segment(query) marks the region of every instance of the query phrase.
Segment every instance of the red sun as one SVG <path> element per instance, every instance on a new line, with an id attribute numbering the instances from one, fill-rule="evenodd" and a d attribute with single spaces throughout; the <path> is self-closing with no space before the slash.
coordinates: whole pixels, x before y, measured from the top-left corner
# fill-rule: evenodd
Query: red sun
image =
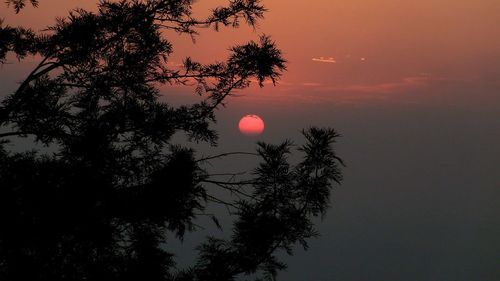
<path id="1" fill-rule="evenodd" d="M 260 135 L 264 130 L 264 122 L 259 116 L 255 115 L 245 115 L 240 119 L 239 124 L 239 129 L 241 133 L 249 136 L 253 136 Z"/>

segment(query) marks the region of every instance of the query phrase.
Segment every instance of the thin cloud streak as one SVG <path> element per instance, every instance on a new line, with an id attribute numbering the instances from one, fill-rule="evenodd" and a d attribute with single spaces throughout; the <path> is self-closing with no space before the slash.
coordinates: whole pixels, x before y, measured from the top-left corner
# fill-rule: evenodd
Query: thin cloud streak
<path id="1" fill-rule="evenodd" d="M 310 87 L 318 87 L 323 85 L 324 84 L 313 82 L 305 82 L 300 84 L 303 86 Z"/>
<path id="2" fill-rule="evenodd" d="M 391 81 L 373 84 L 358 84 L 336 85 L 323 85 L 318 83 L 317 90 L 324 91 L 358 92 L 361 93 L 387 93 L 400 92 L 405 90 L 416 89 L 428 86 L 433 82 L 442 81 L 452 81 L 454 80 L 442 77 L 433 76 L 429 74 L 423 74 L 412 76 L 402 78 L 396 81 Z M 312 86 L 310 83 L 306 86 Z"/>
<path id="3" fill-rule="evenodd" d="M 396 81 L 391 81 L 373 84 L 353 84 L 341 85 L 323 84 L 315 82 L 306 82 L 300 83 L 295 86 L 286 86 L 284 85 L 269 89 L 264 89 L 259 93 L 245 93 L 241 98 L 246 101 L 270 103 L 298 103 L 321 104 L 327 103 L 342 104 L 369 104 L 376 102 L 406 104 L 415 104 L 420 103 L 434 99 L 441 100 L 445 95 L 449 98 L 451 93 L 463 92 L 471 92 L 473 88 L 477 88 L 481 81 L 460 80 L 426 74 L 426 73 L 402 78 Z M 491 87 L 484 87 L 486 92 L 491 92 Z M 238 103 L 238 98 L 234 100 Z"/>
<path id="4" fill-rule="evenodd" d="M 320 57 L 318 58 L 312 58 L 312 61 L 324 63 L 336 63 L 336 59 L 332 57 L 324 58 L 326 57 Z"/>

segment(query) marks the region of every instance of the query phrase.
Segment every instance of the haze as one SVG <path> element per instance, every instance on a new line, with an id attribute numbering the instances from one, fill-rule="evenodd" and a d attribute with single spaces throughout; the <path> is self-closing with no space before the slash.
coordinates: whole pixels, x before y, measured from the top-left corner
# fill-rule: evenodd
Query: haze
<path id="1" fill-rule="evenodd" d="M 498 162 L 500 155 L 500 3 L 496 0 L 443 0 L 439 1 L 367 0 L 269 0 L 263 2 L 269 10 L 256 31 L 242 26 L 239 30 L 223 29 L 218 33 L 208 30 L 201 32 L 194 45 L 191 39 L 167 33 L 174 45 L 173 66 L 187 56 L 205 62 L 224 58 L 230 46 L 253 39 L 264 33 L 273 36 L 289 62 L 287 71 L 277 86 L 267 85 L 262 89 L 256 86 L 238 93 L 218 115 L 220 138 L 218 151 L 253 151 L 256 139 L 243 136 L 238 132 L 238 119 L 245 114 L 257 114 L 266 121 L 266 130 L 257 140 L 278 142 L 288 137 L 300 144 L 300 129 L 313 125 L 334 127 L 344 136 L 336 148 L 347 164 L 344 184 L 335 191 L 328 217 L 318 225 L 322 237 L 313 241 L 308 252 L 298 249 L 295 256 L 287 259 L 290 268 L 280 276 L 280 280 L 355 281 L 446 281 L 500 281 L 500 176 Z M 38 9 L 28 8 L 18 16 L 2 8 L 0 15 L 8 25 L 30 25 L 39 29 L 51 24 L 55 16 L 63 16 L 73 7 L 94 8 L 94 1 L 42 0 Z M 22 81 L 36 57 L 19 64 L 13 59 L 0 69 L 0 88 L 2 95 L 15 89 L 16 81 Z M 188 103 L 197 99 L 191 89 L 166 87 L 162 89 L 165 99 L 177 104 Z M 220 168 L 228 172 L 248 169 L 248 162 L 237 160 Z M 198 14 L 226 1 L 204 0 L 196 4 Z M 184 246 L 196 245 L 196 237 L 186 239 Z"/>

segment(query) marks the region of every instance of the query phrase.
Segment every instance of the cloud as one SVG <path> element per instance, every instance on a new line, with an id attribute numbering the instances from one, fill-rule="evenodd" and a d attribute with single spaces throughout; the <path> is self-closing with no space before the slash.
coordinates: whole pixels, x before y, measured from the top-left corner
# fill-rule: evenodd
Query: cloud
<path id="1" fill-rule="evenodd" d="M 318 58 L 312 58 L 312 61 L 326 63 L 336 63 L 336 59 L 332 57 L 320 57 Z"/>
<path id="2" fill-rule="evenodd" d="M 387 93 L 396 92 L 401 90 L 417 88 L 427 86 L 429 81 L 433 79 L 428 76 L 422 75 L 417 76 L 406 77 L 398 81 L 387 82 L 383 83 L 362 85 L 348 85 L 339 89 L 341 90 L 358 92 L 377 93 Z"/>
<path id="3" fill-rule="evenodd" d="M 292 109 L 304 105 L 322 106 L 327 104 L 357 107 L 380 105 L 429 106 L 434 106 L 438 105 L 446 107 L 464 106 L 464 108 L 480 107 L 490 110 L 497 110 L 499 102 L 498 88 L 500 80 L 484 82 L 486 81 L 465 77 L 456 77 L 425 73 L 415 74 L 406 76 L 394 77 L 384 81 L 332 81 L 312 80 L 298 81 L 289 86 L 267 87 L 257 89 L 248 89 L 243 91 L 243 96 L 235 97 L 230 101 L 244 105 L 249 103 L 261 106 L 274 106 Z M 317 83 L 322 85 L 313 85 Z"/>
<path id="4" fill-rule="evenodd" d="M 337 63 L 339 62 L 336 58 L 332 57 L 314 57 L 313 56 L 312 61 L 324 63 Z M 365 57 L 353 58 L 351 55 L 345 55 L 345 57 L 340 58 L 340 62 L 352 62 L 354 58 L 354 60 L 354 61 L 358 61 L 362 63 L 366 62 L 366 58 Z"/>
<path id="5" fill-rule="evenodd" d="M 300 84 L 303 86 L 312 87 L 317 87 L 322 85 L 321 83 L 311 82 L 305 82 Z"/>
<path id="6" fill-rule="evenodd" d="M 435 82 L 440 81 L 449 81 L 449 79 L 441 77 L 433 76 L 427 73 L 423 73 L 415 76 L 404 77 L 398 80 L 384 82 L 372 84 L 355 84 L 333 85 L 326 85 L 318 84 L 320 85 L 315 85 L 319 91 L 336 92 L 346 92 L 369 93 L 392 93 L 404 91 L 426 87 Z M 314 86 L 308 83 L 302 83 L 301 86 Z"/>

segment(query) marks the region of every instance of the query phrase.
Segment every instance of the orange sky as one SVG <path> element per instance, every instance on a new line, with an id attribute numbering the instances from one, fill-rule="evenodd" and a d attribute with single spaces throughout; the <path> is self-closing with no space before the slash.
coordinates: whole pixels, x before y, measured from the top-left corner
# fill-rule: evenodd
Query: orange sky
<path id="1" fill-rule="evenodd" d="M 202 32 L 194 46 L 189 37 L 169 36 L 174 46 L 173 62 L 179 62 L 187 55 L 207 63 L 215 59 L 223 60 L 229 46 L 256 38 L 262 33 L 273 36 L 290 64 L 278 87 L 267 86 L 261 90 L 255 87 L 245 90 L 244 97 L 230 100 L 227 108 L 218 112 L 216 129 L 220 134 L 219 147 L 196 147 L 201 154 L 211 155 L 231 151 L 254 151 L 256 139 L 277 144 L 286 138 L 301 143 L 300 129 L 313 125 L 334 127 L 343 135 L 336 147 L 339 154 L 347 163 L 341 188 L 335 190 L 331 211 L 319 228 L 321 237 L 313 241 L 307 254 L 299 249 L 280 279 L 292 281 L 311 280 L 375 281 L 470 280 L 499 281 L 500 226 L 497 221 L 500 216 L 500 175 L 498 169 L 500 152 L 500 0 L 263 0 L 269 11 L 256 32 L 246 28 Z M 39 9 L 27 8 L 17 15 L 0 3 L 0 16 L 7 24 L 37 27 L 51 25 L 55 16 L 65 16 L 68 10 L 77 7 L 95 9 L 95 0 L 41 0 Z M 0 68 L 0 97 L 16 87 L 33 67 L 35 59 L 29 58 L 20 64 L 14 60 Z M 265 120 L 265 131 L 257 137 L 244 136 L 238 130 L 238 122 L 244 114 L 257 114 Z M 185 89 L 164 87 L 161 91 L 170 102 L 191 102 L 195 95 Z M 248 162 L 236 157 L 232 163 L 215 167 L 226 172 L 248 171 Z M 225 0 L 200 0 L 195 6 L 199 14 Z M 197 240 L 186 238 L 185 245 L 197 245 Z"/>
<path id="2" fill-rule="evenodd" d="M 500 2 L 496 0 L 471 1 L 467 0 L 421 0 L 417 1 L 387 0 L 316 0 L 306 1 L 284 0 L 262 1 L 269 10 L 256 32 L 244 26 L 238 30 L 224 29 L 217 34 L 209 30 L 202 32 L 194 46 L 188 37 L 180 37 L 175 34 L 170 35 L 174 45 L 173 61 L 180 61 L 187 55 L 207 63 L 214 58 L 223 59 L 229 46 L 256 38 L 263 33 L 271 35 L 283 51 L 289 62 L 288 69 L 279 87 L 261 90 L 253 89 L 244 92 L 249 93 L 258 92 L 247 96 L 246 100 L 265 101 L 282 100 L 285 94 L 288 101 L 307 102 L 342 102 L 383 101 L 398 102 L 402 96 L 405 102 L 421 102 L 421 96 L 440 95 L 447 84 L 453 84 L 462 91 L 479 87 L 484 100 L 491 99 L 491 92 L 498 92 L 500 72 L 500 16 Z M 55 16 L 64 16 L 68 10 L 77 7 L 93 9 L 96 1 L 72 0 L 41 1 L 39 9 L 27 8 L 19 16 L 3 9 L 0 14 L 7 24 L 39 26 L 50 24 Z M 210 8 L 227 2 L 223 0 L 202 0 L 195 4 L 196 13 L 202 15 Z"/>

